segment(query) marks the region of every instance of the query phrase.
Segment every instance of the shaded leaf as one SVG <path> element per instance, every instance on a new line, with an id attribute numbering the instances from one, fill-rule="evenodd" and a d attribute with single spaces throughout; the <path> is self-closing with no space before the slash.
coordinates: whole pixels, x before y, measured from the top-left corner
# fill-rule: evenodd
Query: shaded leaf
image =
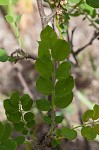
<path id="1" fill-rule="evenodd" d="M 11 127 L 9 123 L 6 123 L 4 126 L 4 132 L 3 136 L 1 140 L 2 141 L 9 139 L 9 138 L 11 135 Z M 1 130 L 0 132 L 1 134 Z"/>
<path id="2" fill-rule="evenodd" d="M 15 106 L 19 104 L 20 99 L 19 92 L 15 91 L 11 94 L 10 100 L 13 106 L 14 104 Z"/>
<path id="3" fill-rule="evenodd" d="M 90 6 L 94 8 L 99 8 L 99 1 L 97 0 L 86 0 L 86 3 Z"/>
<path id="4" fill-rule="evenodd" d="M 25 121 L 30 121 L 34 118 L 34 114 L 32 112 L 28 112 L 24 114 L 24 117 Z"/>
<path id="5" fill-rule="evenodd" d="M 49 46 L 49 49 L 53 47 L 54 44 L 57 39 L 57 36 L 53 29 L 48 25 L 47 26 L 47 27 L 41 31 L 40 38 L 41 36 L 41 41 L 43 41 L 44 40 L 46 45 L 47 45 L 48 48 Z"/>
<path id="6" fill-rule="evenodd" d="M 0 150 L 16 150 L 17 146 L 17 144 L 14 140 L 10 139 L 3 141 L 0 145 Z"/>
<path id="7" fill-rule="evenodd" d="M 26 124 L 28 128 L 32 128 L 35 124 L 35 120 L 33 118 L 32 120 L 26 123 Z"/>
<path id="8" fill-rule="evenodd" d="M 91 117 L 92 120 L 94 111 L 92 110 L 88 110 L 83 114 L 82 118 L 83 122 L 88 122 Z"/>
<path id="9" fill-rule="evenodd" d="M 58 96 L 61 97 L 65 96 L 72 92 L 72 90 L 74 86 L 74 82 L 73 77 L 69 76 L 71 77 L 69 77 L 66 79 L 60 80 L 56 83 L 55 90 L 55 94 L 58 98 Z"/>
<path id="10" fill-rule="evenodd" d="M 70 53 L 71 49 L 70 51 L 70 47 L 69 43 L 64 40 L 60 39 L 58 39 L 55 43 L 53 47 L 52 46 L 52 50 L 51 53 L 52 51 L 52 56 L 55 60 L 60 61 L 61 61 L 67 58 Z"/>
<path id="11" fill-rule="evenodd" d="M 59 80 L 66 79 L 70 74 L 71 67 L 71 63 L 69 62 L 65 62 L 61 63 L 56 71 L 56 78 Z"/>
<path id="12" fill-rule="evenodd" d="M 2 123 L 0 121 L 0 141 L 3 136 L 4 134 L 4 127 Z"/>
<path id="13" fill-rule="evenodd" d="M 90 141 L 90 140 L 94 140 L 95 139 L 97 135 L 95 129 L 90 127 L 91 126 L 86 126 L 82 128 L 81 131 L 82 136 L 86 138 L 86 139 Z"/>
<path id="14" fill-rule="evenodd" d="M 16 145 L 20 145 L 24 143 L 25 139 L 25 137 L 23 136 L 19 136 L 15 138 L 14 137 L 14 141 L 18 144 Z"/>
<path id="15" fill-rule="evenodd" d="M 38 91 L 45 95 L 49 95 L 51 92 L 53 88 L 53 85 L 50 79 L 46 79 L 42 77 L 38 77 L 40 78 L 36 81 L 36 87 Z"/>
<path id="16" fill-rule="evenodd" d="M 62 116 L 56 116 L 55 119 L 56 124 L 57 123 L 61 123 L 63 121 L 64 117 Z"/>
<path id="17" fill-rule="evenodd" d="M 15 123 L 13 124 L 16 131 L 22 131 L 24 127 L 24 123 L 21 121 L 22 122 Z"/>
<path id="18" fill-rule="evenodd" d="M 65 108 L 71 104 L 73 99 L 73 93 L 72 92 L 67 95 L 62 97 L 55 97 L 54 102 L 55 106 L 59 108 Z"/>
<path id="19" fill-rule="evenodd" d="M 51 124 L 52 121 L 50 117 L 49 116 L 45 116 L 43 117 L 44 121 L 48 124 Z"/>
<path id="20" fill-rule="evenodd" d="M 51 60 L 45 56 L 42 57 L 37 59 L 35 63 L 35 67 L 36 69 L 42 77 L 49 78 L 51 77 L 54 70 L 54 66 Z"/>
<path id="21" fill-rule="evenodd" d="M 41 110 L 42 111 L 49 111 L 50 109 L 50 102 L 48 100 L 44 99 L 40 99 L 36 100 L 36 102 L 37 108 Z"/>
<path id="22" fill-rule="evenodd" d="M 70 140 L 74 140 L 77 136 L 77 132 L 75 130 L 68 128 L 64 127 L 63 129 L 62 127 L 61 133 L 63 136 L 64 137 Z"/>

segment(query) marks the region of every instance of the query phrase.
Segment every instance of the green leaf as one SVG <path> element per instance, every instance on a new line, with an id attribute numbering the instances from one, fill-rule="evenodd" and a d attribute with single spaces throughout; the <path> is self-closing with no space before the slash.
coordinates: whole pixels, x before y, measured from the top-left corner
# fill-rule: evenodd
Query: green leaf
<path id="1" fill-rule="evenodd" d="M 24 129 L 22 132 L 23 135 L 27 135 L 28 133 L 28 131 Z"/>
<path id="2" fill-rule="evenodd" d="M 56 129 L 56 134 L 57 136 L 61 136 L 61 129 Z"/>
<path id="3" fill-rule="evenodd" d="M 42 57 L 37 59 L 35 65 L 36 70 L 37 70 L 42 77 L 49 78 L 51 77 L 54 70 L 54 66 L 51 60 L 45 56 Z"/>
<path id="4" fill-rule="evenodd" d="M 74 81 L 72 76 L 70 76 L 66 79 L 60 80 L 56 83 L 55 90 L 55 94 L 58 98 L 58 96 L 61 97 L 65 96 L 72 92 L 72 90 L 74 86 Z"/>
<path id="5" fill-rule="evenodd" d="M 15 123 L 13 124 L 16 131 L 22 131 L 24 127 L 24 123 L 21 121 L 22 122 Z"/>
<path id="6" fill-rule="evenodd" d="M 48 124 L 50 125 L 52 121 L 50 117 L 48 116 L 43 116 L 44 121 Z"/>
<path id="7" fill-rule="evenodd" d="M 18 104 L 17 106 L 13 106 L 10 101 L 10 99 L 6 99 L 5 101 L 4 99 L 4 104 L 3 104 L 6 111 L 7 112 L 13 114 L 17 112 L 18 112 L 19 108 Z"/>
<path id="8" fill-rule="evenodd" d="M 81 5 L 81 9 L 86 13 L 92 17 L 94 18 L 96 15 L 96 10 L 85 3 L 82 3 Z"/>
<path id="9" fill-rule="evenodd" d="M 28 100 L 28 104 L 26 106 L 22 105 L 22 107 L 24 111 L 29 111 L 31 108 L 33 104 L 33 101 L 30 97 Z"/>
<path id="10" fill-rule="evenodd" d="M 20 15 L 17 15 L 16 19 L 17 20 L 15 21 L 17 25 L 20 21 L 23 14 L 18 14 Z"/>
<path id="11" fill-rule="evenodd" d="M 16 61 L 15 57 L 8 56 L 8 61 L 12 62 L 16 62 Z"/>
<path id="12" fill-rule="evenodd" d="M 3 136 L 4 134 L 4 127 L 2 123 L 0 121 L 0 141 Z"/>
<path id="13" fill-rule="evenodd" d="M 30 121 L 34 118 L 34 114 L 32 112 L 28 112 L 24 114 L 24 117 L 25 121 L 29 122 Z"/>
<path id="14" fill-rule="evenodd" d="M 46 41 L 42 40 L 44 41 L 39 41 L 38 54 L 39 58 L 42 58 L 40 57 L 45 56 L 49 58 L 50 60 L 51 57 L 49 49 L 49 47 L 46 43 Z"/>
<path id="15" fill-rule="evenodd" d="M 14 113 L 13 115 L 11 114 L 7 114 L 7 119 L 12 122 L 17 123 L 15 122 L 20 122 L 21 118 L 22 117 L 20 112 L 16 112 L 18 113 Z"/>
<path id="16" fill-rule="evenodd" d="M 7 54 L 5 50 L 0 48 L 0 61 L 2 62 L 6 62 L 7 61 L 9 56 Z"/>
<path id="17" fill-rule="evenodd" d="M 20 99 L 19 92 L 15 91 L 11 94 L 10 100 L 12 104 L 12 105 L 17 106 L 19 103 Z"/>
<path id="18" fill-rule="evenodd" d="M 19 136 L 15 138 L 14 139 L 14 140 L 17 144 L 18 146 L 24 143 L 25 139 L 25 137 L 23 136 Z"/>
<path id="19" fill-rule="evenodd" d="M 1 140 L 2 141 L 9 139 L 9 138 L 11 135 L 11 127 L 9 123 L 6 123 L 4 126 L 4 132 L 3 136 Z M 0 132 L 1 134 L 1 130 Z M 1 127 L 0 126 L 0 128 L 1 128 Z"/>
<path id="20" fill-rule="evenodd" d="M 8 22 L 11 23 L 14 21 L 12 16 L 8 15 L 5 16 L 5 17 Z"/>
<path id="21" fill-rule="evenodd" d="M 71 104 L 73 99 L 73 93 L 72 92 L 67 95 L 63 97 L 55 97 L 54 102 L 55 106 L 59 108 L 65 108 Z"/>
<path id="22" fill-rule="evenodd" d="M 53 29 L 48 25 L 46 28 L 41 31 L 40 38 L 41 36 L 41 41 L 45 41 L 45 43 L 47 46 L 47 48 L 48 46 L 50 50 L 51 49 L 56 41 L 57 40 L 57 36 Z"/>
<path id="23" fill-rule="evenodd" d="M 55 148 L 60 144 L 60 140 L 58 139 L 53 139 L 51 142 L 52 147 Z"/>
<path id="24" fill-rule="evenodd" d="M 86 126 L 82 128 L 81 131 L 82 136 L 86 138 L 86 139 L 90 141 L 95 139 L 97 135 L 95 129 L 90 127 L 91 126 Z"/>
<path id="25" fill-rule="evenodd" d="M 55 119 L 56 124 L 57 123 L 61 123 L 63 121 L 64 117 L 62 116 L 56 116 Z"/>
<path id="26" fill-rule="evenodd" d="M 32 128 L 35 124 L 35 120 L 33 119 L 30 121 L 26 123 L 28 124 L 26 124 L 28 128 Z"/>
<path id="27" fill-rule="evenodd" d="M 49 95 L 51 92 L 53 88 L 53 85 L 50 79 L 46 79 L 42 77 L 38 77 L 40 78 L 36 81 L 36 87 L 38 91 L 45 95 Z"/>
<path id="28" fill-rule="evenodd" d="M 96 18 L 95 23 L 99 24 L 99 19 L 97 19 Z"/>
<path id="29" fill-rule="evenodd" d="M 56 78 L 59 80 L 66 79 L 70 74 L 71 67 L 71 63 L 69 62 L 65 62 L 61 63 L 56 71 Z"/>
<path id="30" fill-rule="evenodd" d="M 94 128 L 97 134 L 99 135 L 99 124 L 95 124 L 97 125 L 94 125 Z"/>
<path id="31" fill-rule="evenodd" d="M 48 100 L 44 99 L 38 99 L 37 101 L 36 99 L 36 104 L 38 109 L 42 111 L 49 111 L 50 109 L 50 102 Z"/>
<path id="32" fill-rule="evenodd" d="M 62 127 L 61 133 L 64 138 L 66 138 L 70 140 L 74 140 L 77 136 L 77 132 L 75 130 L 68 128 L 64 127 L 63 129 Z"/>
<path id="33" fill-rule="evenodd" d="M 86 3 L 90 6 L 94 8 L 99 8 L 99 0 L 86 0 Z"/>
<path id="34" fill-rule="evenodd" d="M 88 122 L 91 117 L 92 120 L 94 111 L 92 110 L 88 110 L 83 114 L 82 118 L 83 122 Z"/>
<path id="35" fill-rule="evenodd" d="M 69 43 L 64 40 L 60 39 L 58 39 L 55 43 L 53 47 L 52 46 L 52 50 L 51 53 L 52 51 L 52 56 L 55 60 L 60 61 L 61 61 L 67 58 L 70 53 L 71 49 L 70 51 L 70 47 Z"/>
<path id="36" fill-rule="evenodd" d="M 6 140 L 1 143 L 0 144 L 0 150 L 16 150 L 17 146 L 17 143 L 13 140 L 11 139 L 7 139 L 9 140 Z"/>
<path id="37" fill-rule="evenodd" d="M 94 120 L 97 120 L 99 117 L 99 105 L 95 104 L 93 108 L 94 112 L 93 117 Z"/>
<path id="38" fill-rule="evenodd" d="M 21 98 L 21 100 L 20 98 L 22 106 L 27 106 L 29 101 L 30 97 L 28 94 L 24 94 Z"/>

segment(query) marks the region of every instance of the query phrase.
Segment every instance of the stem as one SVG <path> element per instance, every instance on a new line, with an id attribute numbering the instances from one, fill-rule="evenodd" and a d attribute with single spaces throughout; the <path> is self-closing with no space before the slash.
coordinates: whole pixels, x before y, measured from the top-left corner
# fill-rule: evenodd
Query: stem
<path id="1" fill-rule="evenodd" d="M 92 124 L 94 123 L 92 122 L 84 124 L 71 128 L 74 129 L 81 127 Z M 99 122 L 99 120 L 95 121 L 93 122 L 95 123 Z"/>
<path id="2" fill-rule="evenodd" d="M 54 121 L 55 117 L 54 110 L 54 104 L 55 90 L 54 91 L 55 83 L 55 79 L 56 81 L 55 77 L 56 67 L 56 63 L 57 62 L 53 61 L 54 65 L 54 72 L 52 76 L 52 80 L 54 87 L 53 86 L 52 97 L 52 111 L 51 118 L 52 120 L 50 132 L 52 134 L 54 130 Z"/>
<path id="3" fill-rule="evenodd" d="M 70 11 L 69 13 L 70 13 L 80 5 L 83 1 L 84 0 L 80 0 L 79 3 L 75 4 L 77 5 L 71 6 L 74 8 L 71 10 Z"/>
<path id="4" fill-rule="evenodd" d="M 99 26 L 98 28 L 91 19 L 86 15 L 86 17 L 91 23 L 93 27 L 94 27 L 98 30 L 99 30 Z"/>
<path id="5" fill-rule="evenodd" d="M 22 48 L 22 45 L 20 35 L 18 26 L 16 22 L 14 22 L 16 30 L 16 37 L 17 37 L 20 48 Z"/>

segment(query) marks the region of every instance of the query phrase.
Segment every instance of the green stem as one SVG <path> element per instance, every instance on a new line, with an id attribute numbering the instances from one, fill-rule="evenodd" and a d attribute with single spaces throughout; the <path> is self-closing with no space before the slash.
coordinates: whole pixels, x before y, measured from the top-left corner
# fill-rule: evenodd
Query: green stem
<path id="1" fill-rule="evenodd" d="M 78 3 L 72 7 L 74 8 L 75 10 L 77 6 L 78 7 L 83 1 L 84 0 L 80 0 L 79 3 Z"/>
<path id="2" fill-rule="evenodd" d="M 17 37 L 20 48 L 22 48 L 22 45 L 20 35 L 18 26 L 16 22 L 14 22 L 16 30 L 16 37 Z"/>
<path id="3" fill-rule="evenodd" d="M 54 108 L 55 110 L 54 103 L 55 91 L 54 87 L 55 89 L 55 85 L 56 77 L 55 79 L 56 67 L 56 62 L 57 61 L 53 60 L 54 68 L 54 72 L 52 76 L 53 87 L 52 94 L 52 110 L 51 114 L 52 112 L 51 117 L 52 121 L 51 126 L 50 133 L 53 134 L 54 128 L 54 123 L 55 115 Z"/>
<path id="4" fill-rule="evenodd" d="M 78 128 L 88 125 L 93 124 L 93 122 L 92 122 L 84 124 L 71 128 L 74 129 Z M 99 120 L 95 121 L 94 122 L 95 123 L 99 122 Z"/>

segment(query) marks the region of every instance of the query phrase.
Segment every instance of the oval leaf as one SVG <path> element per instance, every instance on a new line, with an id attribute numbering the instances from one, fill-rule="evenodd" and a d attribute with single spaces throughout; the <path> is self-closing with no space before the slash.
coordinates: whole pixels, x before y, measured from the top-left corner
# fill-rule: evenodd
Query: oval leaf
<path id="1" fill-rule="evenodd" d="M 28 112 L 24 114 L 24 118 L 26 122 L 27 120 L 27 122 L 32 120 L 34 118 L 34 114 L 32 112 Z"/>
<path id="2" fill-rule="evenodd" d="M 61 63 L 56 71 L 56 78 L 59 80 L 66 79 L 70 74 L 71 67 L 71 63 L 69 62 L 65 62 Z"/>
<path id="3" fill-rule="evenodd" d="M 73 93 L 72 92 L 67 95 L 63 97 L 55 97 L 54 102 L 55 106 L 59 108 L 65 108 L 71 104 L 73 99 Z"/>
<path id="4" fill-rule="evenodd" d="M 90 117 L 92 120 L 94 111 L 92 110 L 88 110 L 83 114 L 82 118 L 83 122 L 88 122 L 89 120 Z"/>
<path id="5" fill-rule="evenodd" d="M 38 72 L 39 72 L 40 76 L 47 78 L 50 78 L 51 77 L 54 70 L 54 66 L 51 60 L 49 59 L 45 56 L 41 57 L 43 58 L 39 58 L 36 60 L 35 67 Z"/>
<path id="6" fill-rule="evenodd" d="M 48 100 L 44 99 L 38 99 L 40 100 L 36 100 L 36 104 L 38 109 L 42 111 L 49 111 L 50 109 L 50 102 Z"/>
<path id="7" fill-rule="evenodd" d="M 14 140 L 17 144 L 18 146 L 24 143 L 25 139 L 25 137 L 23 136 L 19 136 L 15 138 L 14 139 Z"/>
<path id="8" fill-rule="evenodd" d="M 19 104 L 20 98 L 19 93 L 16 91 L 14 91 L 11 95 L 10 100 L 12 104 L 13 105 L 17 106 Z"/>
<path id="9" fill-rule="evenodd" d="M 50 79 L 46 79 L 42 77 L 38 77 L 40 78 L 36 81 L 36 87 L 38 91 L 45 95 L 49 95 L 51 92 L 53 88 L 53 85 Z"/>
<path id="10" fill-rule="evenodd" d="M 86 3 L 90 6 L 94 8 L 99 8 L 99 0 L 86 0 Z"/>
<path id="11" fill-rule="evenodd" d="M 86 139 L 90 141 L 90 140 L 94 140 L 95 139 L 97 135 L 95 129 L 90 127 L 91 126 L 85 126 L 87 127 L 83 127 L 81 130 L 81 132 L 82 136 L 86 138 Z"/>
<path id="12" fill-rule="evenodd" d="M 62 128 L 61 134 L 64 135 L 62 136 L 70 140 L 74 140 L 77 136 L 77 132 L 75 130 L 68 128 Z"/>
<path id="13" fill-rule="evenodd" d="M 73 77 L 69 76 L 71 77 L 66 78 L 68 79 L 59 80 L 56 84 L 55 89 L 55 93 L 57 97 L 62 97 L 67 95 L 72 92 L 72 90 L 74 86 L 74 82 Z"/>
<path id="14" fill-rule="evenodd" d="M 51 53 L 52 51 L 52 56 L 55 60 L 60 61 L 61 61 L 67 58 L 70 53 L 71 52 L 69 43 L 64 40 L 60 39 L 58 39 L 55 43 L 53 47 L 52 46 L 52 50 Z"/>

